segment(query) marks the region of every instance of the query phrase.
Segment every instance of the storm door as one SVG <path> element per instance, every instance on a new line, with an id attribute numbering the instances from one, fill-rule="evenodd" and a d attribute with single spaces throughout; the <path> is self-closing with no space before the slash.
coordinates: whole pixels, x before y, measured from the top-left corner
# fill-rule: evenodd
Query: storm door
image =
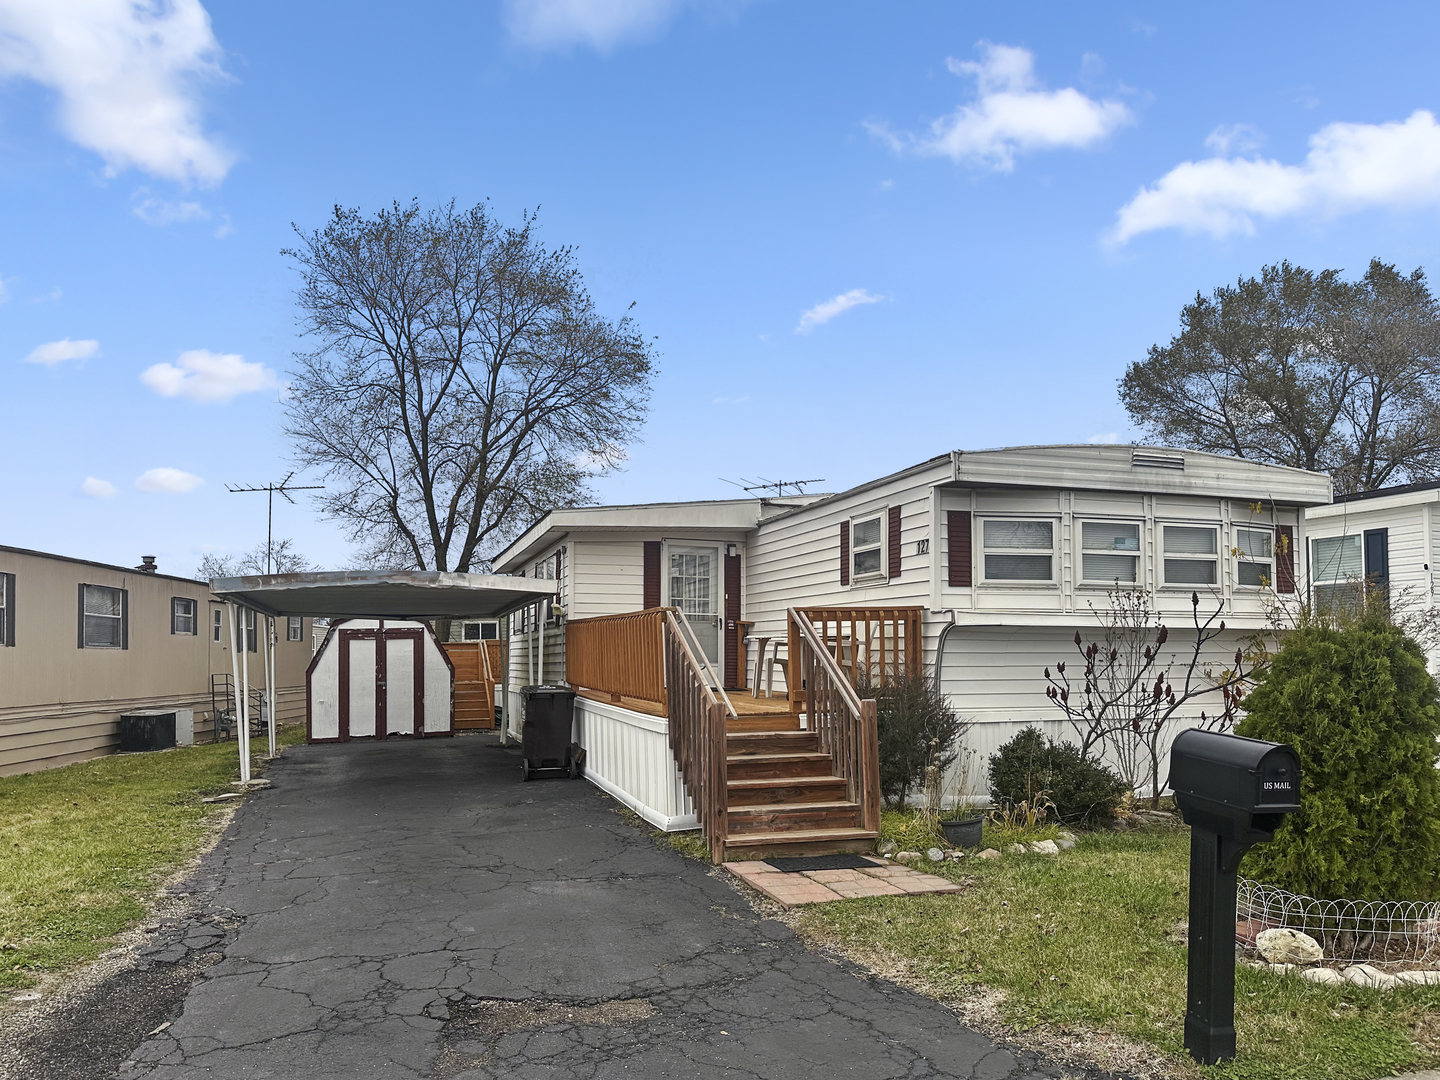
<path id="1" fill-rule="evenodd" d="M 668 545 L 669 566 L 667 575 L 669 604 L 684 612 L 702 649 L 713 666 L 721 664 L 721 637 L 722 595 L 720 577 L 720 552 L 718 547 L 672 544 Z"/>

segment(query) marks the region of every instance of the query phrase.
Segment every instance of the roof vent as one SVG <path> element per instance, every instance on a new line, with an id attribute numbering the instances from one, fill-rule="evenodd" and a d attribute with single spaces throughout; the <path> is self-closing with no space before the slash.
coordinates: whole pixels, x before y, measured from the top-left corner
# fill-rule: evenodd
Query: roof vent
<path id="1" fill-rule="evenodd" d="M 1140 467 L 1185 470 L 1185 460 L 1183 454 L 1141 449 L 1134 449 L 1131 457 L 1132 467 Z"/>
<path id="2" fill-rule="evenodd" d="M 134 568 L 139 572 L 152 574 L 157 573 L 156 557 L 152 555 L 142 555 L 142 564 Z"/>

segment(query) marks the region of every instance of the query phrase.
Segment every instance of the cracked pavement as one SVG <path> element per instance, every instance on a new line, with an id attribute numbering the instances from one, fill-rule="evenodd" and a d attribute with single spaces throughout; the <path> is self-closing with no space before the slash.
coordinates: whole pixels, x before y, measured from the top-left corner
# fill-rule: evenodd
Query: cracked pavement
<path id="1" fill-rule="evenodd" d="M 151 963 L 190 965 L 196 977 L 173 1023 L 142 1041 L 118 1070 L 121 1080 L 193 1080 L 197 1078 L 470 1078 L 614 1077 L 894 1078 L 962 1077 L 991 1080 L 1060 1076 L 1059 1069 L 969 1030 L 942 1005 L 807 949 L 781 922 L 759 916 L 725 878 L 656 844 L 614 812 L 616 804 L 588 783 L 562 780 L 519 782 L 518 755 L 487 736 L 293 747 L 267 773 L 274 786 L 250 796 L 199 873 L 206 899 L 150 956 Z"/>

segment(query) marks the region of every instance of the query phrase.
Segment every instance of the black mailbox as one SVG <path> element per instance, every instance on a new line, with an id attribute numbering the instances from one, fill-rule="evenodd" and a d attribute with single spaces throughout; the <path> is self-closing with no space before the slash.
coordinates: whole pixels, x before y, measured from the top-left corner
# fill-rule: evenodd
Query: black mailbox
<path id="1" fill-rule="evenodd" d="M 1238 864 L 1247 849 L 1271 839 L 1287 813 L 1299 811 L 1301 776 L 1298 757 L 1290 746 L 1201 730 L 1186 730 L 1172 742 L 1169 786 L 1192 834 L 1190 875 L 1188 985 L 1184 1043 L 1194 1058 L 1207 1065 L 1234 1057 L 1236 1041 L 1234 1022 L 1235 923 Z"/>

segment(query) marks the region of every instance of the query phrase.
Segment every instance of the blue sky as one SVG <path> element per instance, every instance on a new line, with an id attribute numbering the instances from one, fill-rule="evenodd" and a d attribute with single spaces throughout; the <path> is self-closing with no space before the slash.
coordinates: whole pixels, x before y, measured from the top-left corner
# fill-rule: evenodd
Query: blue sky
<path id="1" fill-rule="evenodd" d="M 1433 61 L 1438 13 L 1427 5 L 891 4 L 716 0 L 533 0 L 423 5 L 93 0 L 0 0 L 0 350 L 8 466 L 0 475 L 0 542 L 127 564 L 153 552 L 167 571 L 189 572 L 204 552 L 235 553 L 264 540 L 264 497 L 227 494 L 225 484 L 262 484 L 289 471 L 278 398 L 296 348 L 289 227 L 319 227 L 335 204 L 372 209 L 393 200 L 489 202 L 504 219 L 537 207 L 547 243 L 571 246 L 602 311 L 633 311 L 661 357 L 650 420 L 624 471 L 599 479 L 596 493 L 607 502 L 731 497 L 722 477 L 823 478 L 832 491 L 954 448 L 1132 438 L 1114 388 L 1126 365 L 1174 333 L 1183 303 L 1278 259 L 1360 273 L 1371 257 L 1430 268 L 1440 235 L 1440 96 Z M 304 503 L 277 510 L 277 531 L 324 566 L 346 566 L 350 547 Z"/>

